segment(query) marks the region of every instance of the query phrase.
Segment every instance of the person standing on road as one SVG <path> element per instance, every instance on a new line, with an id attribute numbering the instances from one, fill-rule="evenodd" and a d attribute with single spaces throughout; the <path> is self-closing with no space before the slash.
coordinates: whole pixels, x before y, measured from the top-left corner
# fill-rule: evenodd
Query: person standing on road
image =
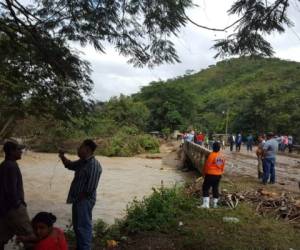
<path id="1" fill-rule="evenodd" d="M 240 152 L 241 148 L 242 140 L 242 135 L 240 132 L 236 137 L 236 152 Z"/>
<path id="2" fill-rule="evenodd" d="M 258 179 L 262 179 L 263 175 L 263 146 L 265 142 L 264 138 L 263 136 L 259 136 L 258 139 L 258 146 L 256 152 L 258 163 L 257 167 L 258 173 Z"/>
<path id="3" fill-rule="evenodd" d="M 5 154 L 5 159 L 0 165 L 0 250 L 4 250 L 4 246 L 15 235 L 19 236 L 23 236 L 35 238 L 31 224 L 28 214 L 24 197 L 24 192 L 22 176 L 21 172 L 18 165 L 17 161 L 21 159 L 22 155 L 22 150 L 26 146 L 20 145 L 16 142 L 12 141 L 8 141 L 3 145 L 3 150 Z M 25 244 L 25 248 L 28 249 L 26 245 Z"/>
<path id="4" fill-rule="evenodd" d="M 71 185 L 67 200 L 67 203 L 72 204 L 72 219 L 74 231 L 76 236 L 77 250 L 92 250 L 92 211 L 96 201 L 96 192 L 102 171 L 102 168 L 100 164 L 94 156 L 94 152 L 97 146 L 94 141 L 88 139 L 83 141 L 78 150 L 78 156 L 80 159 L 76 161 L 70 161 L 65 157 L 64 152 L 60 151 L 59 155 L 65 167 L 70 170 L 75 171 L 75 175 Z"/>
<path id="5" fill-rule="evenodd" d="M 269 180 L 269 184 L 274 184 L 276 180 L 275 175 L 276 153 L 278 152 L 278 143 L 276 139 L 274 138 L 274 134 L 270 131 L 267 135 L 267 141 L 264 143 L 263 148 L 263 181 L 262 179 L 263 184 L 267 184 Z"/>
<path id="6" fill-rule="evenodd" d="M 233 149 L 235 142 L 235 137 L 232 133 L 228 138 L 228 142 L 230 145 L 230 150 L 232 153 Z"/>
<path id="7" fill-rule="evenodd" d="M 247 152 L 250 152 L 248 151 L 252 152 L 252 149 L 254 141 L 252 134 L 249 134 L 247 137 Z"/>
<path id="8" fill-rule="evenodd" d="M 219 185 L 223 172 L 224 172 L 225 160 L 221 153 L 220 152 L 220 148 L 221 146 L 219 142 L 214 142 L 212 146 L 213 152 L 210 153 L 206 162 L 203 170 L 204 180 L 202 188 L 203 194 L 203 203 L 202 208 L 209 208 L 210 206 L 210 201 L 209 192 L 210 188 L 212 188 L 213 194 L 213 208 L 217 208 L 218 201 L 219 197 Z"/>
<path id="9" fill-rule="evenodd" d="M 288 145 L 289 153 L 292 153 L 293 143 L 293 136 L 289 135 L 288 138 Z"/>

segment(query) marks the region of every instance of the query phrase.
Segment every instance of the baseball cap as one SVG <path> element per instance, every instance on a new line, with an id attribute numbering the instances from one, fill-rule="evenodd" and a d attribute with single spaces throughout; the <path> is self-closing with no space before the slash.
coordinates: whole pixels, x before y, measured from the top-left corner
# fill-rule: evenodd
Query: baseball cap
<path id="1" fill-rule="evenodd" d="M 25 148 L 27 146 L 17 143 L 19 142 L 13 141 L 9 140 L 11 141 L 6 141 L 3 146 L 3 150 L 6 154 L 16 150 L 21 149 L 21 150 Z"/>

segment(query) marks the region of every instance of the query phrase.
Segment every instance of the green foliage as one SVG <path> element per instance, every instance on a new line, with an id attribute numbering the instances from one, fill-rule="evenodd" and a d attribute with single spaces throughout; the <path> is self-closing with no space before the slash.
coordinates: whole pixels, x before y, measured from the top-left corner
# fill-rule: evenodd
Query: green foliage
<path id="1" fill-rule="evenodd" d="M 115 97 L 110 99 L 104 106 L 102 112 L 103 116 L 113 120 L 120 126 L 134 126 L 142 130 L 145 129 L 150 115 L 148 108 L 146 107 L 144 103 L 138 101 L 134 101 L 133 98 L 121 95 L 119 98 Z"/>
<path id="2" fill-rule="evenodd" d="M 242 130 L 244 133 L 273 131 L 277 133 L 289 133 L 300 139 L 300 121 L 299 117 L 300 109 L 298 103 L 300 103 L 300 63 L 285 61 L 278 59 L 268 59 L 256 57 L 242 57 L 236 59 L 226 60 L 199 72 L 163 82 L 153 83 L 149 86 L 142 88 L 141 92 L 135 95 L 135 98 L 145 103 L 149 109 L 151 114 L 148 126 L 152 129 L 180 128 L 187 129 L 189 125 L 204 131 L 224 133 L 226 124 L 226 114 L 228 109 L 228 131 L 235 133 Z M 176 119 L 179 113 L 181 119 Z"/>
<path id="3" fill-rule="evenodd" d="M 153 188 L 153 192 L 151 196 L 145 198 L 141 201 L 135 200 L 127 206 L 127 215 L 124 222 L 125 229 L 130 233 L 134 233 L 146 231 L 165 231 L 176 228 L 178 224 L 178 218 L 184 214 L 184 213 L 189 212 L 194 205 L 194 201 L 185 196 L 180 189 L 175 187 L 170 189 L 164 188 L 163 187 L 158 189 Z"/>
<path id="4" fill-rule="evenodd" d="M 148 130 L 161 130 L 165 128 L 168 128 L 172 130 L 180 128 L 187 125 L 187 122 L 193 118 L 194 112 L 193 108 L 196 104 L 195 102 L 196 100 L 192 90 L 187 88 L 185 88 L 184 84 L 180 85 L 173 85 L 171 80 L 166 82 L 154 82 L 147 86 L 142 88 L 141 92 L 135 95 L 134 98 L 137 100 L 143 101 L 150 111 L 150 117 L 148 125 Z"/>
<path id="5" fill-rule="evenodd" d="M 99 148 L 99 153 L 108 156 L 119 156 L 123 157 L 132 156 L 136 154 L 141 153 L 147 152 L 154 153 L 159 152 L 159 143 L 157 139 L 151 136 L 142 133 L 137 129 L 133 127 L 122 127 L 110 138 L 104 142 L 104 145 Z"/>

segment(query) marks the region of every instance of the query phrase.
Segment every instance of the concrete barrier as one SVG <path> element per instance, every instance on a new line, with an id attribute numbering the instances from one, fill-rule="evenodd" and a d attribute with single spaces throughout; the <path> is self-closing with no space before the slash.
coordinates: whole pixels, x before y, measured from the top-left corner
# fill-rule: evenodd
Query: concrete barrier
<path id="1" fill-rule="evenodd" d="M 191 166 L 196 169 L 201 173 L 204 166 L 206 160 L 208 156 L 211 152 L 210 150 L 193 142 L 191 142 L 185 141 L 183 145 L 184 161 L 187 162 L 191 162 L 189 163 L 193 165 Z"/>

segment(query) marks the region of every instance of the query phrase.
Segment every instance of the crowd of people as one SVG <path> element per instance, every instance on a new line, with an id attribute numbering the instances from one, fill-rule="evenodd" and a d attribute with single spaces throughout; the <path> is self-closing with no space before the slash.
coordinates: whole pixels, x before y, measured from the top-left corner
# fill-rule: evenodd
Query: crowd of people
<path id="1" fill-rule="evenodd" d="M 0 250 L 4 250 L 4 247 L 13 236 L 17 235 L 17 241 L 24 244 L 25 249 L 44 250 L 67 250 L 68 248 L 64 234 L 62 230 L 54 226 L 56 219 L 55 215 L 48 212 L 40 212 L 30 221 L 24 196 L 24 192 L 22 176 L 17 161 L 21 159 L 22 155 L 23 146 L 14 141 L 8 141 L 3 145 L 3 150 L 5 154 L 5 159 L 0 165 Z M 72 161 L 66 158 L 63 151 L 59 151 L 59 156 L 64 166 L 68 169 L 74 172 L 74 177 L 68 194 L 67 203 L 72 204 L 72 223 L 76 238 L 76 250 L 92 250 L 92 211 L 96 201 L 96 192 L 102 171 L 102 167 L 94 156 L 94 152 L 97 146 L 94 141 L 87 139 L 82 142 L 77 153 L 80 160 Z"/>
<path id="2" fill-rule="evenodd" d="M 213 196 L 213 207 L 217 207 L 218 197 L 219 197 L 218 188 L 221 177 L 224 171 L 225 162 L 225 158 L 219 150 L 225 148 L 226 144 L 229 145 L 230 152 L 235 151 L 240 153 L 243 143 L 246 147 L 247 152 L 252 152 L 254 145 L 257 145 L 256 152 L 258 162 L 257 167 L 258 178 L 263 185 L 276 183 L 276 156 L 278 151 L 286 152 L 287 148 L 289 153 L 292 153 L 293 145 L 293 136 L 287 135 L 278 136 L 271 132 L 255 137 L 250 133 L 245 136 L 241 133 L 231 134 L 227 137 L 227 142 L 225 142 L 226 137 L 222 136 L 216 137 L 212 136 L 211 139 L 202 132 L 198 133 L 191 129 L 188 133 L 183 133 L 182 140 L 182 144 L 185 141 L 189 141 L 206 147 L 212 150 L 207 160 L 203 169 L 204 182 L 202 187 L 203 193 L 203 208 L 209 208 L 209 189 L 212 188 Z"/>

